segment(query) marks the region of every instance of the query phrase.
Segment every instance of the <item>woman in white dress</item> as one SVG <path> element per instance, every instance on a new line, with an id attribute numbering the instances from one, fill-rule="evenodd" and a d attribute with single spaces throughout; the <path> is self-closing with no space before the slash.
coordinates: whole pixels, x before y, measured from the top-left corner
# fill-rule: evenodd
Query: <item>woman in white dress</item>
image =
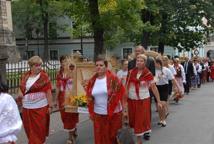
<path id="1" fill-rule="evenodd" d="M 8 89 L 8 87 L 4 84 L 3 83 L 0 75 L 0 144 L 15 144 L 15 142 L 17 139 L 17 135 L 19 131 L 20 131 L 22 126 L 22 122 L 17 105 L 12 96 L 7 93 Z"/>
<path id="2" fill-rule="evenodd" d="M 175 58 L 174 61 L 174 65 L 173 65 L 176 71 L 176 73 L 175 78 L 179 87 L 180 92 L 176 92 L 179 90 L 176 90 L 176 91 L 175 95 L 176 94 L 174 99 L 177 104 L 178 102 L 184 95 L 184 88 L 183 84 L 186 83 L 186 78 L 183 66 L 180 64 L 180 62 L 179 58 Z"/>
<path id="3" fill-rule="evenodd" d="M 128 60 L 124 59 L 124 61 L 123 59 L 121 63 L 122 65 L 122 69 L 117 72 L 117 75 L 120 80 L 121 78 L 122 83 L 125 85 L 126 78 L 128 74 Z"/>

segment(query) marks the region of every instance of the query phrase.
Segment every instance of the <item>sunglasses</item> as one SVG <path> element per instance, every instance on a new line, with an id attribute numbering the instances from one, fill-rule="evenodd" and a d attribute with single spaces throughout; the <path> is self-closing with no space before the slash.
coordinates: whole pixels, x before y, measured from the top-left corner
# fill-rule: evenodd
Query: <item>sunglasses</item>
<path id="1" fill-rule="evenodd" d="M 34 64 L 35 67 L 41 67 L 41 64 Z"/>

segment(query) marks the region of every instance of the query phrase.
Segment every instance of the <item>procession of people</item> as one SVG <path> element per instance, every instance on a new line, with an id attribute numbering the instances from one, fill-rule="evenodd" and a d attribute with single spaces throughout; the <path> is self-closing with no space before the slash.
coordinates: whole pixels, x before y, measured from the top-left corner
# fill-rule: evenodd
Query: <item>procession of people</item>
<path id="1" fill-rule="evenodd" d="M 99 56 L 95 59 L 94 66 L 95 73 L 88 79 L 83 79 L 81 83 L 86 94 L 89 116 L 93 124 L 94 138 L 95 144 L 118 144 L 117 133 L 123 126 L 125 120 L 128 120 L 129 127 L 133 130 L 137 144 L 143 144 L 142 139 L 150 140 L 152 114 L 151 105 L 154 101 L 159 119 L 156 124 L 162 127 L 167 127 L 167 117 L 169 113 L 170 102 L 178 103 L 193 90 L 201 87 L 202 84 L 208 81 L 213 81 L 214 77 L 214 62 L 208 62 L 207 58 L 201 59 L 198 57 L 179 59 L 178 57 L 171 59 L 167 56 L 156 55 L 158 56 L 148 56 L 143 46 L 136 46 L 135 51 L 135 57 L 132 59 L 125 59 L 121 60 L 121 69 L 117 69 L 117 73 L 113 70 L 109 69 L 107 59 L 103 56 Z M 16 128 L 2 133 L 4 137 L 0 137 L 0 143 L 5 142 L 9 144 L 14 144 L 17 139 L 16 134 L 20 131 L 22 123 L 28 140 L 28 144 L 44 144 L 49 134 L 50 114 L 55 106 L 53 101 L 52 90 L 53 88 L 48 75 L 42 68 L 42 59 L 38 56 L 33 56 L 28 61 L 30 70 L 23 74 L 21 78 L 18 98 L 21 102 L 22 106 L 22 121 L 19 115 L 17 107 L 13 100 L 3 101 L 0 102 L 13 105 L 15 113 L 13 113 L 14 121 L 12 122 Z M 76 81 L 74 79 L 76 67 L 75 63 L 68 63 L 67 56 L 60 56 L 60 68 L 56 78 L 56 103 L 59 110 L 63 127 L 68 133 L 68 137 L 67 144 L 75 144 L 78 137 L 77 132 L 77 125 L 79 121 L 79 112 L 67 112 L 65 109 L 65 103 L 67 95 L 72 95 L 74 85 Z M 1 99 L 11 99 L 7 92 L 6 86 L 1 82 L 0 88 L 1 92 Z"/>

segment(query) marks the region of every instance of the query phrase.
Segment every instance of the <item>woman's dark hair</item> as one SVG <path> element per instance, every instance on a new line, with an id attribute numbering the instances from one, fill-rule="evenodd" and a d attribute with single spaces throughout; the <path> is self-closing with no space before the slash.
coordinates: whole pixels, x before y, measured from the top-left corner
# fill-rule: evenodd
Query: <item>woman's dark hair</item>
<path id="1" fill-rule="evenodd" d="M 60 55 L 60 63 L 67 58 L 65 57 L 67 56 L 62 55 L 61 57 Z"/>
<path id="2" fill-rule="evenodd" d="M 0 93 L 4 92 L 2 93 L 8 92 L 8 86 L 4 83 L 3 83 L 1 75 L 0 76 Z"/>
<path id="3" fill-rule="evenodd" d="M 163 67 L 163 63 L 161 59 L 157 58 L 156 57 L 155 62 L 160 64 L 161 67 Z"/>
<path id="4" fill-rule="evenodd" d="M 105 58 L 105 57 L 100 55 L 95 59 L 95 63 L 98 61 L 103 61 L 105 66 L 108 67 L 108 62 Z"/>
<path id="5" fill-rule="evenodd" d="M 163 63 L 161 58 L 157 57 L 155 60 L 155 62 L 160 64 L 161 68 L 161 72 L 163 75 Z"/>

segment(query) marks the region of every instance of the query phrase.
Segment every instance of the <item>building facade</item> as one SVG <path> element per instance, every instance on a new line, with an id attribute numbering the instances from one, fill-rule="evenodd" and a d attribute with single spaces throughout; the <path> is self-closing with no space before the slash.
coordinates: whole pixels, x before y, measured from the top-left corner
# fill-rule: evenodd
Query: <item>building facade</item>
<path id="1" fill-rule="evenodd" d="M 57 33 L 57 38 L 49 41 L 48 50 L 49 48 L 49 59 L 52 60 L 58 60 L 61 55 L 67 55 L 72 54 L 77 51 L 79 51 L 84 55 L 82 56 L 86 57 L 90 59 L 93 59 L 94 55 L 94 39 L 89 37 L 80 39 L 74 39 L 68 31 L 59 31 L 59 30 L 55 33 Z M 26 38 L 22 36 L 21 30 L 15 26 L 15 30 L 17 47 L 19 50 L 22 59 L 27 59 L 32 56 L 35 55 L 43 56 L 44 50 L 44 44 L 43 37 L 41 36 L 34 36 L 34 39 L 28 40 L 26 40 Z M 115 56 L 121 59 L 122 58 L 127 58 L 128 55 L 134 52 L 134 48 L 135 44 L 131 42 L 123 42 L 125 43 L 119 44 L 113 49 L 109 50 L 107 48 L 106 54 L 109 56 Z M 191 57 L 196 54 L 195 53 L 194 51 L 199 51 L 199 52 L 198 56 L 205 56 L 203 46 L 200 47 L 194 50 L 189 52 L 185 51 L 180 52 L 176 49 L 172 47 L 168 46 L 165 46 L 164 53 L 166 55 L 170 55 L 171 57 L 178 56 L 186 56 Z M 72 29 L 72 23 L 71 19 L 64 17 L 60 18 L 57 18 L 60 20 L 57 20 L 58 24 L 59 25 L 66 25 L 69 27 L 66 29 Z M 158 46 L 149 46 L 148 49 L 157 51 Z"/>

